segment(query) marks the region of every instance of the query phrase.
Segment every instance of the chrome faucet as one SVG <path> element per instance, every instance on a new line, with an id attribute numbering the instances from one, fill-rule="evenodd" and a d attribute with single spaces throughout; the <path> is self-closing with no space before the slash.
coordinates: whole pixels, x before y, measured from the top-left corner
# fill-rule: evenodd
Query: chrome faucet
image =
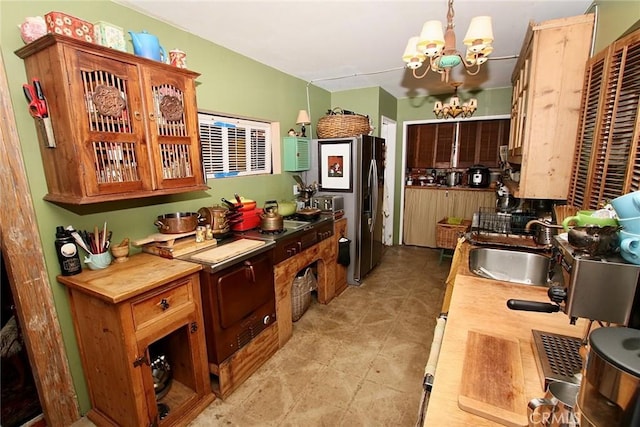
<path id="1" fill-rule="evenodd" d="M 531 226 L 534 224 L 538 224 L 544 227 L 562 229 L 563 227 L 562 225 L 554 224 L 548 223 L 550 222 L 543 221 L 536 219 L 529 221 L 525 226 L 525 231 L 530 231 Z"/>

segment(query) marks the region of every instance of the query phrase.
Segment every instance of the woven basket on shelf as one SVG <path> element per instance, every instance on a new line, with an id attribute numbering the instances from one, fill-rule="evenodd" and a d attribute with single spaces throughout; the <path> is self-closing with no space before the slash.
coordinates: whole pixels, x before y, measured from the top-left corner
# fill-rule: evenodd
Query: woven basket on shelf
<path id="1" fill-rule="evenodd" d="M 370 126 L 368 117 L 357 114 L 343 114 L 341 109 L 335 108 L 332 114 L 326 115 L 318 120 L 317 127 L 317 132 L 318 138 L 337 138 L 357 136 L 363 134 L 367 135 L 370 131 Z"/>

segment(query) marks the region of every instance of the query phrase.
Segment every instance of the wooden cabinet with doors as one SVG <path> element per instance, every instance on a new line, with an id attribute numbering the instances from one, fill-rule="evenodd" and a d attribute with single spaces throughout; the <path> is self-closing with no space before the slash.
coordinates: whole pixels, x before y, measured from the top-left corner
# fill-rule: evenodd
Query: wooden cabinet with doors
<path id="1" fill-rule="evenodd" d="M 199 279 L 200 265 L 177 260 L 170 260 L 148 254 L 139 254 L 129 258 L 127 263 L 114 264 L 102 270 L 88 270 L 73 276 L 59 276 L 58 280 L 68 287 L 74 324 L 92 407 L 86 416 L 98 426 L 116 425 L 141 427 L 185 425 L 214 400 L 209 379 Z M 169 386 L 161 387 L 164 382 L 153 379 L 162 379 L 167 371 L 172 378 Z"/>
<path id="2" fill-rule="evenodd" d="M 284 161 L 284 171 L 305 171 L 310 169 L 310 143 L 308 138 L 296 137 L 283 137 Z"/>
<path id="3" fill-rule="evenodd" d="M 195 80 L 197 73 L 119 51 L 59 35 L 49 34 L 18 50 L 16 54 L 24 60 L 28 79 L 39 78 L 48 102 L 49 115 L 55 136 L 55 148 L 39 144 L 48 188 L 47 200 L 60 203 L 81 204 L 136 198 L 206 189 L 202 169 L 198 131 Z"/>
<path id="4" fill-rule="evenodd" d="M 585 75 L 577 143 L 573 164 L 568 203 L 581 209 L 597 209 L 604 203 L 629 192 L 640 190 L 640 29 L 612 44 L 589 60 Z"/>
<path id="5" fill-rule="evenodd" d="M 508 145 L 509 129 L 509 120 L 503 119 L 493 119 L 491 120 L 474 120 L 438 123 L 409 125 L 407 129 L 407 167 L 414 169 L 449 168 L 454 164 L 461 168 L 465 168 L 478 163 L 488 167 L 497 167 L 499 159 L 499 145 Z M 456 146 L 455 154 L 456 159 L 452 158 Z"/>
<path id="6" fill-rule="evenodd" d="M 589 55 L 594 18 L 592 14 L 545 21 L 538 24 L 530 24 L 520 55 L 512 76 L 513 89 L 509 149 L 509 163 L 521 165 L 519 185 L 514 189 L 516 197 L 527 198 L 566 199 L 569 186 L 570 166 L 575 147 L 575 141 L 578 125 L 582 80 Z"/>

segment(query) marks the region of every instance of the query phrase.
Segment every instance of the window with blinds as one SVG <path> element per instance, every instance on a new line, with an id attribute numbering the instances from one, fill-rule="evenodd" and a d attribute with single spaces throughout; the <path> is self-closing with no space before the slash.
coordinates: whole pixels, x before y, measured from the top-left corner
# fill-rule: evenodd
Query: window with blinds
<path id="1" fill-rule="evenodd" d="M 203 165 L 207 178 L 219 178 L 233 176 L 268 174 L 272 173 L 271 150 L 271 128 L 269 123 L 215 115 L 206 113 L 199 113 L 198 116 Z"/>

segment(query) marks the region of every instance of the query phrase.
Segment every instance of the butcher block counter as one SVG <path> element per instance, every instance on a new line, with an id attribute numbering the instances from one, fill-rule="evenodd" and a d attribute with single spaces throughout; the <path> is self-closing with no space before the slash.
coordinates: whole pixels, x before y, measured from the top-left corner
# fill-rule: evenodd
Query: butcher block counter
<path id="1" fill-rule="evenodd" d="M 482 369 L 482 348 L 469 356 L 465 356 L 470 336 L 477 337 L 477 333 L 505 338 L 505 342 L 515 343 L 514 352 L 503 352 L 498 356 L 498 360 L 512 356 L 514 364 L 520 365 L 518 358 L 518 345 L 522 369 L 514 378 L 522 383 L 519 402 L 524 402 L 519 416 L 526 423 L 526 403 L 532 398 L 544 396 L 543 382 L 537 368 L 533 347 L 532 329 L 581 338 L 586 330 L 586 321 L 580 319 L 576 325 L 570 325 L 567 315 L 561 312 L 552 314 L 509 310 L 505 302 L 511 298 L 548 302 L 547 288 L 514 284 L 477 277 L 468 271 L 468 252 L 473 246 L 464 243 L 461 248 L 461 258 L 454 284 L 433 388 L 429 399 L 424 426 L 497 426 L 502 424 L 461 409 L 458 401 L 460 393 L 468 389 L 469 376 L 463 376 L 463 368 L 471 366 Z M 495 373 L 483 379 L 482 389 L 490 394 L 496 386 L 492 381 L 501 375 L 498 368 Z"/>

